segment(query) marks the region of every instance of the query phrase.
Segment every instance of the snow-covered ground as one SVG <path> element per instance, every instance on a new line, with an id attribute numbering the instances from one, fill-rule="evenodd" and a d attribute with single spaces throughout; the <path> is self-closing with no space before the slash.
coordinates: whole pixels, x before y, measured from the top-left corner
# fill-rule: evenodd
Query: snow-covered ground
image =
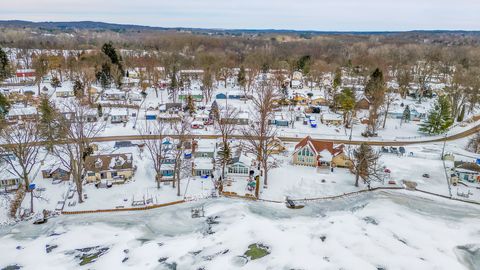
<path id="1" fill-rule="evenodd" d="M 38 225 L 23 223 L 1 230 L 0 243 L 0 253 L 10 256 L 0 256 L 0 267 L 17 265 L 27 269 L 263 269 L 469 269 L 478 269 L 480 265 L 480 238 L 478 230 L 480 208 L 427 197 L 413 197 L 403 192 L 381 193 L 362 195 L 355 198 L 309 204 L 301 210 L 290 210 L 281 204 L 277 204 L 220 199 L 203 203 L 192 203 L 138 213 L 98 214 L 86 216 L 64 216 L 49 220 L 48 224 Z M 250 260 L 243 256 L 249 245 L 257 243 L 268 247 L 269 254 L 257 260 Z M 190 217 L 190 209 L 204 205 L 206 217 L 194 219 Z M 93 262 L 80 266 L 80 262 L 87 263 L 91 258 Z"/>

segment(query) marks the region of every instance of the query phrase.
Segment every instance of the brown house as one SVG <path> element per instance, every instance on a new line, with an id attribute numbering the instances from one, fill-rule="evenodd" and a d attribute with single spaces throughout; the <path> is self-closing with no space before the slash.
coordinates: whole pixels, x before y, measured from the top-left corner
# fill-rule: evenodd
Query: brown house
<path id="1" fill-rule="evenodd" d="M 70 171 L 67 170 L 57 165 L 53 165 L 55 166 L 50 166 L 49 168 L 42 170 L 42 177 L 45 179 L 49 179 L 66 181 L 70 180 Z"/>
<path id="2" fill-rule="evenodd" d="M 370 107 L 371 103 L 368 98 L 364 97 L 363 97 L 357 101 L 356 104 L 356 109 L 368 110 Z"/>
<path id="3" fill-rule="evenodd" d="M 104 180 L 112 181 L 120 183 L 123 183 L 127 180 L 133 177 L 134 171 L 135 169 L 133 165 L 133 157 L 131 153 L 127 153 L 125 154 L 114 154 L 106 155 L 88 156 L 85 161 L 86 179 L 87 182 L 96 182 Z"/>

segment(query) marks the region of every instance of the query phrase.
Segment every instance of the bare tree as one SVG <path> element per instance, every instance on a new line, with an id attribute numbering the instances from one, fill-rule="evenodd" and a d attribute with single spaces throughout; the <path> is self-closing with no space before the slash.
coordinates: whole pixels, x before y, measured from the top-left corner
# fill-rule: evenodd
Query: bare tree
<path id="1" fill-rule="evenodd" d="M 218 113 L 217 118 L 215 121 L 215 128 L 220 134 L 222 141 L 222 147 L 220 150 L 221 153 L 219 158 L 217 160 L 222 169 L 222 179 L 226 178 L 225 177 L 225 168 L 228 164 L 231 158 L 231 149 L 229 144 L 229 140 L 230 136 L 236 131 L 237 125 L 232 121 L 228 121 L 225 119 L 234 119 L 238 116 L 239 112 L 236 108 L 230 106 L 226 106 L 225 109 Z"/>
<path id="2" fill-rule="evenodd" d="M 188 163 L 184 160 L 185 147 L 188 142 L 190 138 L 190 123 L 192 122 L 190 118 L 185 115 L 180 122 L 176 123 L 173 127 L 173 132 L 177 137 L 176 142 L 172 150 L 173 155 L 175 160 L 173 176 L 173 187 L 177 186 L 177 196 L 181 196 L 181 187 L 180 183 L 182 176 L 189 172 L 190 174 Z"/>
<path id="3" fill-rule="evenodd" d="M 353 157 L 349 158 L 353 162 L 352 169 L 355 174 L 355 186 L 358 187 L 360 178 L 367 184 L 370 189 L 370 181 L 381 181 L 381 167 L 379 161 L 380 153 L 376 151 L 369 145 L 363 142 L 360 146 L 353 150 Z"/>
<path id="4" fill-rule="evenodd" d="M 268 185 L 268 171 L 275 166 L 272 151 L 275 146 L 274 141 L 277 131 L 275 126 L 269 124 L 269 120 L 273 117 L 274 101 L 277 97 L 277 94 L 272 85 L 266 82 L 263 82 L 252 97 L 253 109 L 251 114 L 253 122 L 248 127 L 243 129 L 242 132 L 245 139 L 244 147 L 246 151 L 255 155 L 261 166 L 263 173 L 264 185 Z"/>
<path id="5" fill-rule="evenodd" d="M 58 158 L 64 167 L 70 171 L 77 190 L 79 204 L 83 202 L 83 197 L 82 197 L 85 160 L 87 156 L 93 153 L 91 143 L 93 138 L 103 131 L 105 126 L 105 122 L 89 121 L 89 117 L 94 109 L 91 109 L 77 100 L 71 100 L 62 104 L 65 113 L 70 114 L 71 118 L 62 117 L 61 122 L 62 134 L 63 138 L 62 144 L 57 144 L 54 148 L 53 152 Z"/>
<path id="6" fill-rule="evenodd" d="M 6 143 L 0 146 L 0 151 L 5 155 L 2 155 L 2 160 L 8 165 L 5 169 L 11 174 L 17 176 L 23 180 L 24 187 L 26 192 L 30 192 L 31 196 L 30 209 L 33 214 L 33 191 L 29 189 L 30 181 L 30 177 L 33 170 L 39 164 L 37 164 L 40 145 L 37 143 L 42 139 L 36 123 L 32 122 L 27 122 L 22 124 L 22 126 L 10 126 L 0 131 L 1 137 L 4 141 Z M 10 154 L 16 158 L 10 158 Z"/>
<path id="7" fill-rule="evenodd" d="M 148 152 L 149 156 L 153 163 L 153 165 L 156 175 L 157 188 L 160 188 L 161 176 L 161 169 L 162 161 L 166 155 L 169 149 L 164 146 L 163 142 L 166 137 L 166 127 L 163 122 L 159 121 L 155 121 L 155 122 L 145 126 L 144 128 L 140 128 L 139 132 L 142 137 L 142 141 Z M 155 138 L 151 138 L 152 135 Z"/>

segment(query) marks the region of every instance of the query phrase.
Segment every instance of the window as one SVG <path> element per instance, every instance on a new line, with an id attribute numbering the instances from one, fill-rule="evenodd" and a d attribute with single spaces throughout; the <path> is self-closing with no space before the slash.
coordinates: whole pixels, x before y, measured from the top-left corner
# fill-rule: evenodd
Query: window
<path id="1" fill-rule="evenodd" d="M 237 174 L 248 174 L 248 168 L 240 164 L 236 164 L 234 165 L 229 167 L 228 172 L 228 173 Z"/>
<path id="2" fill-rule="evenodd" d="M 118 176 L 118 173 L 116 172 L 111 172 L 111 177 L 113 178 Z"/>

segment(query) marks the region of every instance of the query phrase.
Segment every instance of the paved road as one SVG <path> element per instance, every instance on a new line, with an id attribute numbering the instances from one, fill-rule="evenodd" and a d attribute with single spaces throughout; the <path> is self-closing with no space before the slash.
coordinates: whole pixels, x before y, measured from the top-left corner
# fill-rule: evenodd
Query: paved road
<path id="1" fill-rule="evenodd" d="M 453 141 L 467 137 L 480 131 L 480 123 L 470 129 L 454 134 L 442 138 L 437 136 L 430 139 L 428 137 L 424 137 L 424 139 L 412 140 L 379 140 L 375 138 L 371 138 L 368 140 L 351 140 L 345 139 L 317 138 L 320 140 L 327 140 L 332 141 L 337 144 L 345 144 L 358 145 L 364 142 L 370 145 L 379 146 L 400 146 L 407 145 L 428 143 L 448 141 Z M 96 137 L 91 140 L 94 142 L 129 141 L 137 141 L 145 139 L 152 140 L 158 137 L 154 135 L 122 135 L 120 136 L 114 136 Z M 210 134 L 209 135 L 203 134 L 189 135 L 188 138 L 203 139 L 216 139 L 220 137 L 220 135 Z M 298 142 L 304 137 L 284 137 L 280 136 L 279 139 L 285 142 Z M 241 140 L 245 139 L 245 136 L 241 135 L 230 135 L 230 138 Z M 177 138 L 178 136 L 174 134 L 169 135 L 164 135 L 173 138 Z M 5 144 L 0 144 L 0 146 L 9 146 Z M 43 144 L 43 142 L 39 142 L 35 144 Z M 314 135 L 310 136 L 315 139 Z M 59 144 L 63 142 L 58 142 Z"/>
<path id="2" fill-rule="evenodd" d="M 336 139 L 321 138 L 321 140 L 330 140 L 335 142 L 333 143 L 341 144 L 339 143 L 357 145 L 365 142 L 370 145 L 383 146 L 397 146 L 427 143 L 449 141 L 453 141 L 467 137 L 480 131 L 480 124 L 466 130 L 455 134 L 449 135 L 445 138 L 439 138 L 438 136 L 431 139 L 428 138 L 416 140 L 380 140 L 373 138 L 367 141 L 358 140 Z M 147 135 L 143 136 L 139 135 L 126 135 L 120 136 L 97 137 L 92 140 L 95 142 L 105 142 L 114 141 L 131 140 L 129 141 L 147 139 L 157 139 L 157 136 L 153 135 Z M 220 137 L 219 135 L 191 135 L 190 138 L 205 139 L 216 139 Z M 279 139 L 285 142 L 298 142 L 304 137 L 279 137 Z M 246 138 L 242 135 L 230 135 L 231 138 L 241 140 Z M 173 134 L 167 136 L 174 138 L 178 137 Z M 311 138 L 316 138 L 313 134 Z"/>

